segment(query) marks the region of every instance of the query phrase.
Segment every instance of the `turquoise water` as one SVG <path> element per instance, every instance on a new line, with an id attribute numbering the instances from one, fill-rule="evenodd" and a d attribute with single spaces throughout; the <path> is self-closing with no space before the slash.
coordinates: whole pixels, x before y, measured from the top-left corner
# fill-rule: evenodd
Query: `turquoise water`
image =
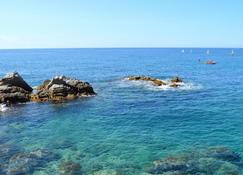
<path id="1" fill-rule="evenodd" d="M 221 146 L 227 147 L 243 155 L 243 74 L 243 49 L 235 49 L 235 56 L 230 55 L 232 49 L 210 49 L 210 55 L 206 54 L 207 49 L 185 49 L 185 53 L 181 53 L 181 49 L 35 49 L 30 50 L 0 50 L 0 75 L 2 76 L 8 72 L 18 71 L 29 84 L 33 86 L 39 85 L 46 79 L 62 74 L 90 82 L 98 96 L 81 99 L 62 104 L 43 103 L 39 104 L 35 103 L 21 104 L 0 113 L 0 145 L 10 145 L 17 148 L 14 153 L 31 151 L 37 149 L 46 149 L 59 155 L 58 159 L 48 162 L 40 168 L 36 168 L 30 173 L 35 174 L 59 174 L 58 166 L 64 161 L 72 161 L 81 165 L 83 174 L 91 174 L 97 171 L 117 171 L 121 174 L 144 174 L 153 161 L 163 158 L 169 155 L 194 149 Z M 145 83 L 128 82 L 124 78 L 130 75 L 145 75 L 165 79 L 175 76 L 181 76 L 185 82 L 185 86 L 176 90 L 168 88 L 157 88 Z M 204 60 L 213 59 L 219 63 L 215 65 L 199 64 L 198 59 Z M 5 158 L 2 164 L 8 164 Z"/>

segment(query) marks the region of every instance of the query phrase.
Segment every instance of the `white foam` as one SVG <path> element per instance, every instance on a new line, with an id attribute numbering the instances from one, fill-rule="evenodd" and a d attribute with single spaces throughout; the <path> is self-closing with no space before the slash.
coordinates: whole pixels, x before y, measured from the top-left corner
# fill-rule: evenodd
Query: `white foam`
<path id="1" fill-rule="evenodd" d="M 154 86 L 152 82 L 148 81 L 144 81 L 128 80 L 128 78 L 126 78 L 122 80 L 121 81 L 119 84 L 120 87 L 129 87 L 136 86 L 145 88 L 150 90 L 157 91 L 170 91 L 187 90 L 198 90 L 202 88 L 202 86 L 198 84 L 195 84 L 191 82 L 187 82 L 177 83 L 179 86 L 177 88 L 171 87 L 172 84 L 169 79 L 161 80 L 164 81 L 167 85 L 158 86 Z"/>
<path id="2" fill-rule="evenodd" d="M 7 108 L 6 104 L 0 104 L 0 112 L 4 112 L 8 110 L 8 106 Z"/>

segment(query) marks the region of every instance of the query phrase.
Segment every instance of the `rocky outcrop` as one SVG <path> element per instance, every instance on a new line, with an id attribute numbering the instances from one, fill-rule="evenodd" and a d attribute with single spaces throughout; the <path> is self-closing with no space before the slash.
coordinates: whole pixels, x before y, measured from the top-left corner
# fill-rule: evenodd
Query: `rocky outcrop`
<path id="1" fill-rule="evenodd" d="M 146 81 L 150 82 L 155 86 L 163 86 L 168 85 L 168 86 L 176 88 L 180 86 L 183 81 L 181 78 L 177 77 L 175 77 L 168 81 L 165 81 L 163 80 L 150 77 L 142 76 L 131 76 L 127 78 L 129 79 L 127 80 L 136 81 Z"/>
<path id="2" fill-rule="evenodd" d="M 0 103 L 14 104 L 15 103 L 28 102 L 30 99 L 30 95 L 33 89 L 29 86 L 17 72 L 13 72 L 8 74 L 0 80 Z"/>
<path id="3" fill-rule="evenodd" d="M 31 95 L 31 100 L 34 101 L 38 102 L 49 101 L 58 101 L 69 100 L 74 99 L 80 97 L 94 95 L 96 94 L 93 89 L 91 85 L 89 83 L 63 76 L 57 76 L 50 80 L 45 80 L 42 85 L 36 88 L 37 92 L 36 93 Z"/>
<path id="4" fill-rule="evenodd" d="M 155 161 L 153 167 L 146 171 L 151 174 L 225 174 L 230 175 L 228 174 L 240 175 L 240 169 L 241 169 L 240 165 L 242 164 L 240 155 L 237 153 L 227 148 L 223 147 L 215 147 L 217 148 L 212 148 L 200 150 L 189 152 L 183 154 L 175 155 L 159 160 Z"/>

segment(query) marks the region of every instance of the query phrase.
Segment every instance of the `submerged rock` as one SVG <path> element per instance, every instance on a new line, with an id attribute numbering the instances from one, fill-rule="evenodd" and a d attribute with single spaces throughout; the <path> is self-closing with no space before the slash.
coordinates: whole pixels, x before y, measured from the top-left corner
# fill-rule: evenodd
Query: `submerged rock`
<path id="1" fill-rule="evenodd" d="M 8 165 L 6 170 L 6 174 L 9 175 L 32 174 L 37 168 L 44 167 L 48 162 L 56 160 L 60 158 L 59 155 L 56 154 L 44 149 L 39 149 L 29 152 L 18 153 L 12 156 L 9 160 Z"/>
<path id="2" fill-rule="evenodd" d="M 239 162 L 241 159 L 240 154 L 237 153 L 227 148 L 223 147 L 219 147 L 215 148 L 211 148 L 207 150 L 206 155 L 209 157 L 211 157 L 225 161 L 232 162 Z"/>
<path id="3" fill-rule="evenodd" d="M 92 175 L 121 175 L 124 173 L 115 170 L 109 169 L 105 170 L 100 170 L 93 173 Z"/>
<path id="4" fill-rule="evenodd" d="M 66 162 L 61 163 L 59 166 L 58 165 L 60 175 L 80 175 L 84 174 L 82 173 L 80 164 L 70 161 Z"/>
<path id="5" fill-rule="evenodd" d="M 227 148 L 210 148 L 205 150 L 199 150 L 196 152 L 192 152 L 168 157 L 154 162 L 153 165 L 147 172 L 151 174 L 174 175 L 184 175 L 184 174 L 188 175 L 192 174 L 219 175 L 240 175 L 240 166 L 238 166 L 240 162 L 240 155 Z"/>
<path id="6" fill-rule="evenodd" d="M 171 87 L 176 88 L 180 86 L 182 82 L 183 82 L 181 78 L 177 77 L 175 77 L 168 81 L 165 81 L 163 80 L 150 77 L 142 76 L 132 76 L 128 77 L 128 80 L 135 81 L 146 81 L 150 82 L 155 86 L 162 86 L 169 85 Z"/>
<path id="7" fill-rule="evenodd" d="M 0 164 L 4 164 L 4 163 L 8 162 L 9 159 L 14 155 L 20 151 L 20 148 L 14 145 L 8 144 L 4 144 L 0 145 Z"/>
<path id="8" fill-rule="evenodd" d="M 0 80 L 0 103 L 14 104 L 15 103 L 28 102 L 30 99 L 30 95 L 33 89 L 29 86 L 17 72 L 13 72 L 8 74 Z"/>
<path id="9" fill-rule="evenodd" d="M 91 85 L 87 82 L 83 82 L 83 81 L 63 76 L 57 76 L 50 80 L 45 80 L 43 84 L 38 87 L 37 88 L 37 93 L 31 95 L 31 100 L 34 101 L 38 102 L 49 101 L 58 101 L 69 100 L 74 99 L 80 97 L 94 95 L 96 94 L 93 89 Z"/>
<path id="10" fill-rule="evenodd" d="M 156 161 L 154 163 L 154 167 L 147 171 L 152 174 L 161 174 L 166 172 L 181 173 L 192 173 L 196 171 L 197 167 L 197 166 L 191 157 L 187 156 L 181 156 L 175 157 L 171 156 L 173 157 L 169 157 L 162 160 Z"/>

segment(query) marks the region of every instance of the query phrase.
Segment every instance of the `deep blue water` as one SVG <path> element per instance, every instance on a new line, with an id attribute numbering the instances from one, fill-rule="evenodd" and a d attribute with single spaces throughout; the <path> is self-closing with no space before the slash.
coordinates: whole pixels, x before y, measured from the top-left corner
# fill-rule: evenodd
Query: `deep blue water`
<path id="1" fill-rule="evenodd" d="M 243 155 L 243 49 L 235 49 L 235 56 L 230 55 L 232 49 L 210 49 L 210 55 L 205 54 L 207 49 L 185 49 L 185 53 L 181 53 L 181 49 L 31 49 L 29 50 L 0 50 L 0 76 L 4 76 L 7 72 L 18 71 L 31 86 L 40 85 L 44 80 L 57 75 L 64 75 L 87 81 L 91 83 L 98 95 L 94 97 L 80 99 L 62 104 L 43 103 L 39 104 L 33 103 L 18 105 L 0 113 L 0 143 L 17 146 L 26 151 L 30 151 L 38 148 L 47 149 L 61 155 L 60 159 L 49 162 L 40 169 L 35 169 L 33 174 L 58 174 L 58 166 L 60 162 L 72 160 L 81 164 L 83 173 L 88 174 L 101 170 L 118 170 L 125 174 L 142 174 L 146 168 L 150 166 L 153 161 L 178 152 L 203 147 L 225 146 Z M 165 79 L 175 76 L 181 76 L 186 83 L 186 87 L 177 90 L 156 88 L 148 85 L 128 82 L 123 78 L 130 75 L 145 75 Z M 217 61 L 216 65 L 199 64 L 198 59 L 202 61 L 211 59 Z"/>

